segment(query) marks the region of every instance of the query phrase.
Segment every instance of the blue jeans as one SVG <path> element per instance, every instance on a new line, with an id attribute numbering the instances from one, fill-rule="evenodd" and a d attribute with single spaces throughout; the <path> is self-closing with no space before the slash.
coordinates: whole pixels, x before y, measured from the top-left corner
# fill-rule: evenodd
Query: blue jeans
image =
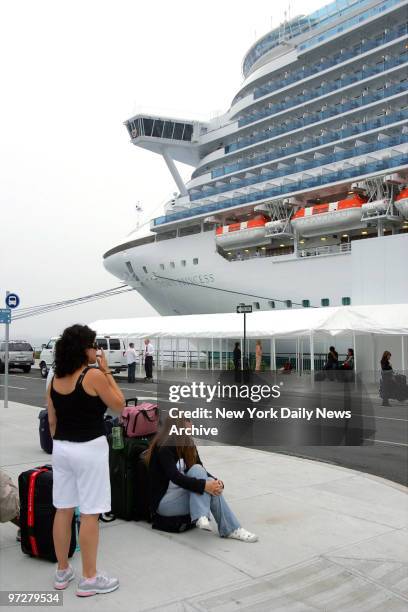
<path id="1" fill-rule="evenodd" d="M 190 514 L 192 522 L 203 516 L 210 518 L 211 512 L 218 526 L 219 534 L 222 537 L 226 537 L 241 525 L 228 505 L 223 495 L 215 496 L 205 492 L 203 494 L 195 493 L 177 486 L 174 486 L 169 489 L 160 502 L 157 511 L 161 516 L 174 516 Z M 194 478 L 210 480 L 204 467 L 199 464 L 195 464 L 187 471 L 186 475 Z"/>

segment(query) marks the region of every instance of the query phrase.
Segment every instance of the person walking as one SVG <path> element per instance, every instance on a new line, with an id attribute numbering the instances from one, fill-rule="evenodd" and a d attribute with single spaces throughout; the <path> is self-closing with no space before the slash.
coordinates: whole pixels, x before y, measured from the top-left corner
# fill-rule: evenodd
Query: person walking
<path id="1" fill-rule="evenodd" d="M 81 517 L 79 537 L 82 561 L 82 575 L 77 588 L 77 596 L 90 596 L 112 592 L 119 587 L 119 580 L 98 572 L 96 563 L 99 534 L 99 514 L 111 511 L 111 495 L 109 465 L 109 450 L 104 428 L 104 416 L 107 406 L 119 413 L 125 406 L 125 399 L 109 368 L 103 350 L 98 350 L 95 332 L 86 325 L 74 325 L 64 330 L 55 348 L 54 376 L 47 390 L 49 426 L 53 441 L 53 501 L 56 511 L 53 528 L 53 538 L 58 565 L 56 570 L 54 585 L 57 590 L 65 589 L 75 577 L 74 570 L 67 560 L 71 537 L 71 526 L 75 508 L 79 506 Z M 88 366 L 97 363 L 98 367 Z"/>
<path id="2" fill-rule="evenodd" d="M 135 383 L 135 374 L 137 358 L 137 354 L 132 341 L 125 353 L 126 358 L 127 362 L 128 372 L 128 383 Z"/>
<path id="3" fill-rule="evenodd" d="M 145 346 L 144 353 L 145 372 L 146 374 L 145 378 L 145 382 L 153 382 L 153 366 L 154 348 L 148 337 L 144 341 Z"/>
<path id="4" fill-rule="evenodd" d="M 256 360 L 255 371 L 259 372 L 260 370 L 261 372 L 262 355 L 263 353 L 261 340 L 257 340 L 256 343 L 256 350 L 255 348 Z"/>
<path id="5" fill-rule="evenodd" d="M 146 453 L 145 459 L 148 466 L 150 485 L 150 495 L 152 511 L 160 516 L 170 517 L 190 514 L 191 520 L 199 528 L 211 531 L 211 515 L 215 518 L 220 536 L 253 543 L 259 540 L 257 536 L 243 528 L 230 508 L 223 495 L 224 483 L 207 472 L 201 461 L 193 439 L 186 433 L 177 434 L 170 433 L 174 425 L 179 433 L 191 427 L 191 423 L 181 412 L 174 416 L 167 416 L 163 425 L 152 441 Z"/>

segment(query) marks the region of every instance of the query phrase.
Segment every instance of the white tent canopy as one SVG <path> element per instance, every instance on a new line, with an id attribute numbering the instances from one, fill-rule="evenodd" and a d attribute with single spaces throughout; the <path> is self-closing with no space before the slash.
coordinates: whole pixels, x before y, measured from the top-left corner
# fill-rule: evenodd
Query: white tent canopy
<path id="1" fill-rule="evenodd" d="M 276 338 L 309 336 L 315 333 L 321 333 L 333 336 L 344 334 L 365 335 L 365 334 L 408 335 L 408 304 L 380 305 L 291 309 L 253 312 L 247 316 L 247 328 L 246 333 L 248 338 Z M 99 335 L 120 335 L 135 338 L 241 338 L 243 328 L 243 315 L 235 313 L 150 317 L 99 320 L 89 324 Z"/>

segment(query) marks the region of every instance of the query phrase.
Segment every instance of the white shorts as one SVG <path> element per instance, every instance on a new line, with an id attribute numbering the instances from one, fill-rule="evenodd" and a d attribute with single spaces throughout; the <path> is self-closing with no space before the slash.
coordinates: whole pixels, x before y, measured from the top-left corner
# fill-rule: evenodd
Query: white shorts
<path id="1" fill-rule="evenodd" d="M 109 447 L 105 436 L 101 436 L 93 440 L 86 442 L 75 442 L 54 440 L 53 445 L 52 463 L 53 469 L 53 503 L 56 508 L 73 508 L 79 506 L 81 514 L 97 514 L 111 511 L 111 493 L 109 469 Z"/>

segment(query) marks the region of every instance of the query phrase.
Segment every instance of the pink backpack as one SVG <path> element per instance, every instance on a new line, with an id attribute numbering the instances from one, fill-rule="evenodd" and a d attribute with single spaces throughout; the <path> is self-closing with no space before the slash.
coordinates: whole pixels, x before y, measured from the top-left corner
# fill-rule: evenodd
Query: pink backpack
<path id="1" fill-rule="evenodd" d="M 145 402 L 135 406 L 128 406 L 123 409 L 120 420 L 124 427 L 126 437 L 143 437 L 156 433 L 158 428 L 158 409 L 157 404 Z"/>

